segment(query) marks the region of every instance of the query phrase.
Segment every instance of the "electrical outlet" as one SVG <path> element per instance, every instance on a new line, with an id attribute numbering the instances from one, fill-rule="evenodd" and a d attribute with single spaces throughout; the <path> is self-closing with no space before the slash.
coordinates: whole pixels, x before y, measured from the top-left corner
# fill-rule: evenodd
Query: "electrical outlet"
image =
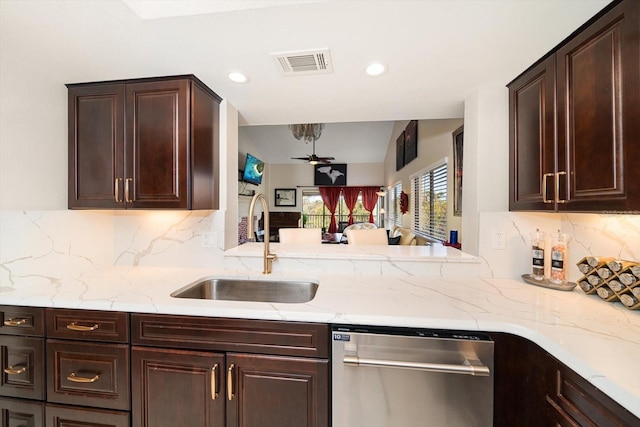
<path id="1" fill-rule="evenodd" d="M 496 229 L 492 230 L 491 237 L 491 248 L 495 250 L 502 250 L 506 249 L 506 238 L 504 229 Z"/>
<path id="2" fill-rule="evenodd" d="M 217 247 L 217 232 L 206 232 L 202 234 L 201 239 L 202 247 L 208 247 L 210 248 Z"/>

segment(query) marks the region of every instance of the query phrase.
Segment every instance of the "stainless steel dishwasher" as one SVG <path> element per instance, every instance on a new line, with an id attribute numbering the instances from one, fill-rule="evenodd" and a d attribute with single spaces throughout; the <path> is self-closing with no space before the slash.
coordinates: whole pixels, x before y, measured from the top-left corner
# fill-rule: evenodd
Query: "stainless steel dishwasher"
<path id="1" fill-rule="evenodd" d="M 488 335 L 479 333 L 406 328 L 392 328 L 334 325 L 332 331 L 332 427 L 414 427 L 423 426 L 446 427 L 493 426 L 493 342 Z"/>

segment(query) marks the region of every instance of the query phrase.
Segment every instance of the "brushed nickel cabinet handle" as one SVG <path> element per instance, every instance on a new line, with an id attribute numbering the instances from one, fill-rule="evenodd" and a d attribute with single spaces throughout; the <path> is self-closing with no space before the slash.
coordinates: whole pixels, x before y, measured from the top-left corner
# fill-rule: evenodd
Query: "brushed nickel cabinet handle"
<path id="1" fill-rule="evenodd" d="M 22 366 L 20 365 L 16 366 L 10 365 L 9 367 L 4 369 L 4 372 L 9 375 L 17 375 L 26 372 L 26 366 Z"/>
<path id="2" fill-rule="evenodd" d="M 87 377 L 79 376 L 76 372 L 72 372 L 68 377 L 67 375 L 67 380 L 78 383 L 93 383 L 99 379 L 100 378 L 100 374 L 94 374 L 93 377 Z"/>
<path id="3" fill-rule="evenodd" d="M 211 369 L 211 399 L 214 400 L 218 397 L 217 386 L 217 372 L 218 364 L 215 364 Z"/>
<path id="4" fill-rule="evenodd" d="M 11 318 L 9 319 L 8 319 L 3 322 L 5 326 L 18 326 L 23 325 L 27 323 L 27 319 L 23 318 Z"/>
<path id="5" fill-rule="evenodd" d="M 114 193 L 115 201 L 118 203 L 122 202 L 122 199 L 120 199 L 119 194 L 119 184 L 122 180 L 122 178 L 116 178 L 114 182 Z"/>
<path id="6" fill-rule="evenodd" d="M 562 175 L 567 175 L 567 171 L 563 171 L 561 172 L 557 172 L 555 175 L 555 202 L 558 203 L 567 203 L 567 199 L 560 199 L 559 196 L 560 185 L 559 184 L 560 178 L 558 178 Z"/>
<path id="7" fill-rule="evenodd" d="M 90 326 L 80 325 L 76 323 L 78 322 L 72 322 L 66 326 L 67 329 L 75 331 L 86 332 L 94 331 L 100 328 L 98 324 L 94 324 Z"/>
<path id="8" fill-rule="evenodd" d="M 125 202 L 128 203 L 134 202 L 133 201 L 130 197 L 130 183 L 132 183 L 133 179 L 131 178 L 126 178 L 125 181 Z"/>
<path id="9" fill-rule="evenodd" d="M 233 392 L 233 374 L 234 364 L 231 364 L 227 372 L 227 387 L 228 399 L 229 401 L 233 400 L 235 396 Z"/>
<path id="10" fill-rule="evenodd" d="M 551 200 L 547 199 L 547 178 L 548 176 L 552 176 L 552 177 L 556 174 L 552 173 L 547 173 L 543 175 L 542 186 L 543 187 L 542 192 L 543 203 L 554 203 L 554 200 Z"/>

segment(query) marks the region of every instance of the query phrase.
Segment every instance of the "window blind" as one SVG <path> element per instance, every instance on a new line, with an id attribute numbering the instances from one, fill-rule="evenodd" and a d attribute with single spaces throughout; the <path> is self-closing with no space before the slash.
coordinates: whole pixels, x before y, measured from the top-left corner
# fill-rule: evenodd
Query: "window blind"
<path id="1" fill-rule="evenodd" d="M 401 217 L 400 204 L 400 195 L 402 191 L 402 183 L 398 182 L 389 188 L 387 194 L 388 194 L 387 201 L 388 201 L 387 218 L 388 222 L 393 225 L 401 226 L 402 221 Z"/>
<path id="2" fill-rule="evenodd" d="M 424 236 L 444 242 L 447 238 L 447 203 L 448 199 L 447 184 L 447 165 L 446 158 L 443 162 L 432 168 L 423 171 L 411 178 L 412 190 L 412 197 L 414 201 L 414 231 Z"/>

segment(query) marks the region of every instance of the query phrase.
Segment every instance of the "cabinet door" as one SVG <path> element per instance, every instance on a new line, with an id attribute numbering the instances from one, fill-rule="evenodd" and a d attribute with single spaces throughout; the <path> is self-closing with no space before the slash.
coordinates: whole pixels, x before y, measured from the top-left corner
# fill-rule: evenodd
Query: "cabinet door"
<path id="1" fill-rule="evenodd" d="M 68 189 L 68 208 L 124 208 L 122 189 L 123 183 L 124 103 L 124 84 L 85 86 L 70 86 L 68 93 L 68 127 L 69 137 L 68 160 L 69 164 Z"/>
<path id="2" fill-rule="evenodd" d="M 133 401 L 132 424 L 136 427 L 173 427 L 178 426 L 201 427 L 224 427 L 225 417 L 224 355 L 219 353 L 143 348 L 145 347 L 132 347 L 132 391 Z"/>
<path id="3" fill-rule="evenodd" d="M 510 210 L 555 210 L 555 189 L 553 184 L 555 176 L 555 64 L 554 57 L 552 56 L 520 76 L 509 85 L 510 121 Z"/>
<path id="4" fill-rule="evenodd" d="M 550 421 L 545 410 L 545 379 L 542 368 L 545 360 L 545 352 L 538 346 L 525 338 L 505 333 L 490 333 L 494 343 L 494 427 L 535 427 L 557 425 Z"/>
<path id="5" fill-rule="evenodd" d="M 126 85 L 126 116 L 125 183 L 127 206 L 138 208 L 188 208 L 189 153 L 188 149 L 190 84 L 189 80 L 163 80 L 150 82 L 130 83 Z"/>
<path id="6" fill-rule="evenodd" d="M 574 211 L 640 211 L 640 135 L 638 120 L 640 116 L 640 73 L 638 21 L 639 2 L 630 0 L 620 3 L 571 40 L 557 51 L 558 131 L 558 171 L 567 174 L 560 176 L 561 187 L 569 191 L 565 203 L 558 208 Z"/>
<path id="7" fill-rule="evenodd" d="M 229 387 L 227 391 L 227 427 L 280 427 L 284 426 L 311 427 L 328 427 L 329 411 L 328 364 L 326 360 L 239 354 L 227 354 L 227 371 Z"/>

